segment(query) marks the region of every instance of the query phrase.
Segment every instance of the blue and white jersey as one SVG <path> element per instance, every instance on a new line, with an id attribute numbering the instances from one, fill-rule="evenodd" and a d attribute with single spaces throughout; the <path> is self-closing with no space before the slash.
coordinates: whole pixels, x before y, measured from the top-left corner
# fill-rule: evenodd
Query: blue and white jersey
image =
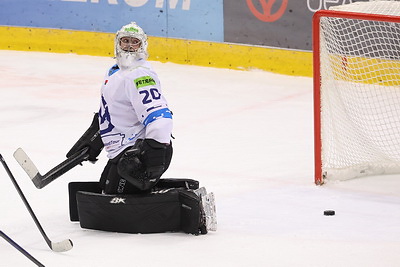
<path id="1" fill-rule="evenodd" d="M 170 143 L 172 128 L 172 115 L 165 98 L 162 93 L 159 78 L 148 61 L 141 60 L 134 66 L 128 69 L 120 69 L 116 64 L 111 68 L 106 75 L 101 90 L 101 100 L 99 114 L 100 134 L 109 158 L 111 159 L 115 157 L 126 148 L 133 145 L 138 138 L 150 138 L 162 143 Z"/>

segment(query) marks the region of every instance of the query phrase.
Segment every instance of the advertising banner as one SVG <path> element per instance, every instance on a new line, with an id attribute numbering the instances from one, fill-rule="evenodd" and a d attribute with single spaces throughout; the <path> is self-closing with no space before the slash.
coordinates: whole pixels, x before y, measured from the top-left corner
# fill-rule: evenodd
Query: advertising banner
<path id="1" fill-rule="evenodd" d="M 223 0 L 97 0 L 0 0 L 0 25 L 30 27 L 77 30 L 99 32 L 114 33 L 123 25 L 135 21 L 145 30 L 148 35 L 161 37 L 182 38 L 194 40 L 223 41 Z"/>
<path id="2" fill-rule="evenodd" d="M 369 0 L 264 0 L 242 0 L 238 1 L 226 0 L 224 3 L 224 41 L 227 42 L 284 48 L 306 50 L 311 50 L 312 42 L 312 17 L 315 12 L 321 9 L 327 9 L 331 6 L 335 5 L 348 4 L 353 2 L 366 1 Z"/>
<path id="3" fill-rule="evenodd" d="M 0 25 L 28 27 L 76 30 L 98 32 L 115 33 L 121 26 L 135 20 L 150 36 L 176 38 L 205 41 L 234 43 L 303 50 L 311 50 L 312 40 L 312 17 L 315 12 L 321 9 L 327 9 L 331 6 L 370 0 L 227 0 L 0 0 Z"/>

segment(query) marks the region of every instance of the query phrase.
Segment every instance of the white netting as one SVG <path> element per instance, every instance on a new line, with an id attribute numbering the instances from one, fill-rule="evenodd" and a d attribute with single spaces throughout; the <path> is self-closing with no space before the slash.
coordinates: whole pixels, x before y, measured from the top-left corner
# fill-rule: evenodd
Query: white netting
<path id="1" fill-rule="evenodd" d="M 362 13 L 375 14 L 387 15 L 398 16 L 399 14 L 400 7 L 400 3 L 398 0 L 386 1 L 381 1 L 377 0 L 379 1 L 361 2 L 357 2 L 350 4 L 335 6 L 331 6 L 329 9 L 331 10 L 342 11 Z"/>
<path id="2" fill-rule="evenodd" d="M 374 21 L 366 19 L 352 19 L 350 14 L 348 18 L 322 17 L 320 23 L 321 101 L 322 167 L 325 178 L 338 179 L 346 179 L 368 175 L 400 172 L 400 17 L 394 17 L 393 22 Z M 334 7 L 335 10 L 400 16 L 400 2 L 394 1 L 375 1 L 371 2 L 357 2 L 352 4 Z"/>

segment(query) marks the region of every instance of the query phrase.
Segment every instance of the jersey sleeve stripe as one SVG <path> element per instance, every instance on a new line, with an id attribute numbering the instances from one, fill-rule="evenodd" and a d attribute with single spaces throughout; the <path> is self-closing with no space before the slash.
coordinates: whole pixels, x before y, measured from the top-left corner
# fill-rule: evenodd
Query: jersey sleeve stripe
<path id="1" fill-rule="evenodd" d="M 152 122 L 160 118 L 167 118 L 172 119 L 172 115 L 171 111 L 167 108 L 165 108 L 153 112 L 149 114 L 143 122 L 144 125 L 146 126 Z"/>

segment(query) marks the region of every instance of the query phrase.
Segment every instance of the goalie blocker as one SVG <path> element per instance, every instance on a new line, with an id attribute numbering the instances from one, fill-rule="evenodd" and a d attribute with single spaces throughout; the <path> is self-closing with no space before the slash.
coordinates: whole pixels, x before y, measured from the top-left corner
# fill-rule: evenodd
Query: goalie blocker
<path id="1" fill-rule="evenodd" d="M 124 195 L 102 194 L 101 189 L 98 182 L 73 182 L 69 184 L 69 194 L 70 216 L 71 221 L 79 221 L 82 228 L 107 231 L 126 233 L 142 233 L 183 232 L 196 235 L 201 234 L 207 234 L 207 229 L 216 231 L 215 208 L 213 200 L 211 210 L 214 213 L 206 215 L 205 212 L 210 213 L 210 205 L 205 208 L 200 194 L 195 192 L 199 187 L 198 181 L 189 179 L 161 179 L 154 189 L 149 193 Z"/>

